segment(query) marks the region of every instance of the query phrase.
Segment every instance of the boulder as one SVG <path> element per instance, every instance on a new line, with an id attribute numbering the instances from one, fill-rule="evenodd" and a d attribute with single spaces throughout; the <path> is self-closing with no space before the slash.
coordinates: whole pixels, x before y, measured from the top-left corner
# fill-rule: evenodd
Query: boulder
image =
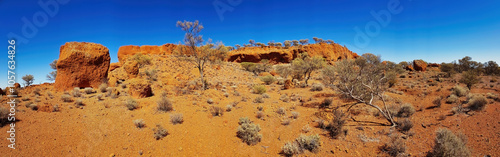
<path id="1" fill-rule="evenodd" d="M 4 91 L 0 88 L 0 95 L 5 95 Z"/>
<path id="2" fill-rule="evenodd" d="M 427 65 L 430 67 L 439 67 L 437 68 L 441 67 L 441 65 L 437 63 L 432 63 Z"/>
<path id="3" fill-rule="evenodd" d="M 56 65 L 57 69 L 57 74 L 54 86 L 56 90 L 60 91 L 73 89 L 75 87 L 89 87 L 98 88 L 101 83 L 107 79 L 108 71 L 110 64 L 110 58 L 109 49 L 104 46 L 100 44 L 84 42 L 69 42 L 60 47 L 60 53 L 58 61 Z"/>
<path id="4" fill-rule="evenodd" d="M 406 70 L 410 71 L 414 71 L 416 70 L 412 67 L 414 66 L 409 65 L 405 67 Z"/>
<path id="5" fill-rule="evenodd" d="M 413 66 L 416 71 L 426 71 L 427 65 L 427 63 L 422 60 L 414 60 L 413 63 L 414 63 Z"/>
<path id="6" fill-rule="evenodd" d="M 19 83 L 15 83 L 14 86 L 14 88 L 18 89 L 22 87 L 21 86 Z"/>
<path id="7" fill-rule="evenodd" d="M 152 92 L 151 85 L 147 80 L 137 78 L 133 78 L 135 79 L 130 80 L 129 85 L 129 93 L 132 97 L 139 98 L 143 98 L 147 97 L 152 96 Z"/>
<path id="8" fill-rule="evenodd" d="M 110 66 L 108 73 L 122 66 L 121 65 L 120 63 L 119 63 L 111 63 Z"/>
<path id="9" fill-rule="evenodd" d="M 139 73 L 139 65 L 137 61 L 133 60 L 127 60 L 124 64 L 123 66 L 125 71 L 126 72 L 129 79 L 136 78 Z"/>

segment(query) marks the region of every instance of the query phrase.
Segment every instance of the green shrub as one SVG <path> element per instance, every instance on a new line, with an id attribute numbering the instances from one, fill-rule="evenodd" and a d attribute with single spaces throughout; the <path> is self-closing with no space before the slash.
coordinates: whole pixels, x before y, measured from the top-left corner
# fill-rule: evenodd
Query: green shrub
<path id="1" fill-rule="evenodd" d="M 141 54 L 142 53 L 137 53 L 139 54 L 135 54 L 132 58 L 132 60 L 135 60 L 139 65 L 141 67 L 143 66 L 151 63 L 151 58 L 149 56 Z"/>
<path id="2" fill-rule="evenodd" d="M 265 86 L 261 85 L 257 85 L 253 87 L 254 93 L 257 94 L 262 94 L 266 92 L 267 90 Z"/>
<path id="3" fill-rule="evenodd" d="M 282 148 L 282 150 L 283 154 L 287 156 L 291 156 L 300 154 L 304 152 L 304 150 L 307 150 L 314 153 L 319 152 L 319 150 L 321 145 L 320 140 L 320 136 L 317 134 L 308 136 L 301 134 L 295 141 L 291 142 L 287 142 Z"/>
<path id="4" fill-rule="evenodd" d="M 291 156 L 303 153 L 303 150 L 295 140 L 294 142 L 290 142 L 284 143 L 286 144 L 282 147 L 282 151 L 285 156 Z"/>
<path id="5" fill-rule="evenodd" d="M 260 80 L 264 82 L 265 84 L 269 85 L 275 82 L 276 81 L 275 77 L 274 77 L 270 75 L 266 75 L 268 76 L 264 76 L 260 77 Z"/>
<path id="6" fill-rule="evenodd" d="M 443 128 L 437 130 L 436 135 L 435 144 L 432 151 L 429 156 L 440 157 L 467 157 L 471 156 L 470 152 L 466 145 L 466 141 L 465 136 L 460 136 L 463 138 L 460 138 L 454 134 L 450 130 Z"/>
<path id="7" fill-rule="evenodd" d="M 334 112 L 334 117 L 329 124 L 325 126 L 325 128 L 329 133 L 332 138 L 338 138 L 341 134 L 346 132 L 348 130 L 343 130 L 343 128 L 346 122 L 345 119 L 345 114 L 342 112 L 338 110 L 337 110 L 335 111 Z"/>
<path id="8" fill-rule="evenodd" d="M 462 83 L 466 84 L 468 89 L 471 89 L 473 85 L 479 82 L 479 78 L 478 75 L 480 75 L 476 72 L 471 70 L 472 71 L 467 71 L 463 73 L 461 79 L 460 78 L 459 82 Z"/>
<path id="9" fill-rule="evenodd" d="M 258 133 L 261 129 L 259 125 L 253 124 L 249 119 L 245 117 L 246 118 L 240 118 L 239 125 L 240 123 L 240 125 L 237 130 L 237 137 L 241 138 L 243 142 L 247 143 L 249 145 L 254 145 L 261 141 L 262 137 L 262 135 Z"/>

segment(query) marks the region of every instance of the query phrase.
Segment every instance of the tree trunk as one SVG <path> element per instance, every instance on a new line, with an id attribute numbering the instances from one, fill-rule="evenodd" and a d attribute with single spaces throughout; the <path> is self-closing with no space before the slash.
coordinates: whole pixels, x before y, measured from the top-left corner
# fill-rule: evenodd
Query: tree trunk
<path id="1" fill-rule="evenodd" d="M 206 90 L 205 89 L 205 84 L 203 71 L 203 67 L 200 66 L 198 67 L 201 79 L 202 85 L 202 91 Z"/>
<path id="2" fill-rule="evenodd" d="M 378 110 L 379 110 L 380 114 L 381 112 L 385 119 L 393 126 L 393 127 L 397 125 L 394 121 L 388 114 L 391 114 L 389 113 L 385 113 L 380 107 L 370 104 L 368 104 L 368 105 L 377 109 Z"/>

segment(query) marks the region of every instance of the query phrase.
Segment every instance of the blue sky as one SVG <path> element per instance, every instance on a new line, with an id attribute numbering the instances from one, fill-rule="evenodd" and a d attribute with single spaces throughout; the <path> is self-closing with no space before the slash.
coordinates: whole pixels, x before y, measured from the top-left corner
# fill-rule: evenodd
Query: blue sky
<path id="1" fill-rule="evenodd" d="M 201 33 L 204 37 L 223 42 L 227 45 L 244 44 L 250 39 L 260 42 L 308 39 L 313 42 L 312 37 L 334 40 L 359 54 L 370 53 L 381 55 L 382 59 L 396 62 L 423 59 L 430 62 L 450 62 L 469 55 L 476 61 L 485 62 L 491 60 L 500 62 L 500 1 L 490 0 L 479 1 L 449 0 L 436 1 L 432 0 L 336 0 L 283 1 L 263 0 L 195 0 L 172 1 L 168 0 L 156 1 L 118 0 L 114 1 L 92 0 L 39 0 L 43 3 L 57 4 L 57 12 L 49 14 L 37 0 L 0 0 L 0 35 L 6 42 L 10 32 L 26 39 L 27 43 L 18 40 L 16 46 L 17 53 L 16 58 L 18 83 L 23 75 L 30 74 L 35 75 L 35 83 L 47 82 L 46 75 L 51 71 L 49 63 L 58 58 L 60 46 L 69 41 L 82 41 L 99 43 L 109 48 L 112 62 L 117 62 L 117 50 L 122 45 L 161 45 L 167 43 L 177 43 L 183 39 L 184 32 L 175 26 L 177 20 L 198 20 L 206 27 Z M 38 29 L 36 33 L 30 32 L 23 34 L 24 18 Z M 371 12 L 380 13 L 385 12 L 390 14 L 390 20 L 381 15 L 382 23 L 378 22 Z M 0 57 L 0 61 L 6 67 L 0 68 L 0 73 L 7 74 L 7 53 L 4 57 Z M 0 78 L 0 87 L 4 88 L 7 84 L 6 75 Z M 219 9 L 227 10 L 222 14 L 218 14 L 214 3 L 219 4 Z M 391 3 L 399 11 L 394 13 L 389 12 Z M 363 32 L 369 40 L 358 40 Z M 359 28 L 362 33 L 355 32 L 355 28 Z M 54 10 L 54 5 L 47 8 Z M 3 44 L 7 48 L 7 42 Z"/>

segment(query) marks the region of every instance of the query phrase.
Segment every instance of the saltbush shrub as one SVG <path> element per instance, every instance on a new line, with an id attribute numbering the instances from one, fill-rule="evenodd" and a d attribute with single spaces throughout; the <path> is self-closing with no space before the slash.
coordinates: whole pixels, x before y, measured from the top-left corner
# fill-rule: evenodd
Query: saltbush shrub
<path id="1" fill-rule="evenodd" d="M 159 101 L 158 99 L 157 106 L 157 110 L 160 111 L 166 112 L 171 111 L 173 110 L 173 106 L 171 101 L 166 97 L 162 97 L 162 99 L 161 97 Z"/>
<path id="2" fill-rule="evenodd" d="M 257 94 L 262 94 L 266 92 L 267 90 L 265 86 L 261 85 L 257 85 L 253 87 L 254 93 Z"/>
<path id="3" fill-rule="evenodd" d="M 474 95 L 468 102 L 468 108 L 475 111 L 483 110 L 488 102 L 486 98 L 487 97 L 485 97 L 481 95 Z"/>
<path id="4" fill-rule="evenodd" d="M 466 141 L 465 136 L 460 136 L 463 138 L 459 138 L 461 137 L 455 135 L 454 133 L 447 129 L 442 128 L 437 130 L 436 135 L 435 144 L 432 151 L 428 156 L 439 157 L 467 157 L 471 156 L 470 152 L 466 145 Z"/>
<path id="5" fill-rule="evenodd" d="M 128 108 L 126 109 L 133 110 L 138 108 L 138 103 L 133 99 L 129 99 L 125 102 L 125 106 Z"/>
<path id="6" fill-rule="evenodd" d="M 265 83 L 265 84 L 269 85 L 275 82 L 276 80 L 274 76 L 268 75 L 266 76 L 259 77 L 261 78 L 259 79 Z"/>
<path id="7" fill-rule="evenodd" d="M 156 126 L 157 127 L 153 129 L 154 133 L 154 138 L 157 140 L 159 140 L 165 137 L 169 134 L 168 131 L 169 130 L 167 130 L 160 125 L 159 124 Z"/>
<path id="8" fill-rule="evenodd" d="M 237 137 L 241 138 L 243 142 L 244 142 L 249 145 L 254 145 L 261 141 L 263 135 L 258 132 L 261 130 L 260 125 L 253 124 L 253 122 L 251 121 L 246 117 L 239 119 L 239 123 L 240 125 L 237 130 Z"/>
<path id="9" fill-rule="evenodd" d="M 171 123 L 175 125 L 176 124 L 182 124 L 184 120 L 183 119 L 183 114 L 179 113 L 175 114 L 171 114 L 170 116 L 170 119 Z"/>
<path id="10" fill-rule="evenodd" d="M 458 86 L 453 87 L 452 90 L 452 94 L 453 94 L 459 97 L 462 97 L 467 95 L 469 91 L 467 88 L 463 87 L 456 85 Z"/>
<path id="11" fill-rule="evenodd" d="M 145 123 L 143 119 L 137 119 L 133 121 L 135 126 L 138 128 L 142 128 L 145 127 Z"/>
<path id="12" fill-rule="evenodd" d="M 415 109 L 412 104 L 406 103 L 402 105 L 401 106 L 397 114 L 398 117 L 408 117 L 412 116 L 415 112 Z"/>
<path id="13" fill-rule="evenodd" d="M 310 90 L 313 91 L 322 91 L 324 89 L 324 85 L 319 83 L 315 83 L 317 84 L 313 84 Z"/>

